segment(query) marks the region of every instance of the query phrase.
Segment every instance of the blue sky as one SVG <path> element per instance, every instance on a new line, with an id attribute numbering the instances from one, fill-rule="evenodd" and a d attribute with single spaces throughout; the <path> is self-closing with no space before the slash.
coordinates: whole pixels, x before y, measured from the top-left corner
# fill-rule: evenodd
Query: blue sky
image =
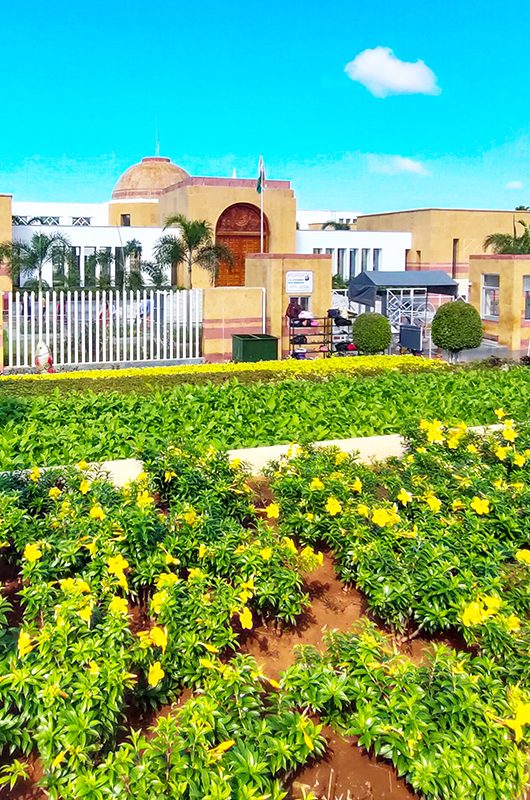
<path id="1" fill-rule="evenodd" d="M 85 3 L 27 1 L 22 5 L 2 2 L 0 65 L 0 190 L 25 200 L 106 201 L 120 172 L 143 156 L 154 154 L 156 117 L 160 134 L 161 151 L 193 174 L 255 176 L 259 153 L 263 153 L 268 177 L 292 179 L 300 207 L 373 211 L 422 206 L 489 207 L 511 208 L 520 203 L 530 204 L 530 81 L 527 44 L 530 10 L 524 3 L 507 10 L 490 0 L 476 4 L 466 0 L 387 2 L 294 2 L 286 0 L 185 3 L 172 0 L 89 0 Z"/>

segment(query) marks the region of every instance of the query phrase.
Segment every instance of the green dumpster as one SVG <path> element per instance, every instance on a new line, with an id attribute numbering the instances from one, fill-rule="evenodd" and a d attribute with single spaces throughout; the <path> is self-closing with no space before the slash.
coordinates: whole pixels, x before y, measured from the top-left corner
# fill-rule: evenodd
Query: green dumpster
<path id="1" fill-rule="evenodd" d="M 235 362 L 252 362 L 278 360 L 278 337 L 266 334 L 238 334 L 232 336 L 232 360 Z"/>

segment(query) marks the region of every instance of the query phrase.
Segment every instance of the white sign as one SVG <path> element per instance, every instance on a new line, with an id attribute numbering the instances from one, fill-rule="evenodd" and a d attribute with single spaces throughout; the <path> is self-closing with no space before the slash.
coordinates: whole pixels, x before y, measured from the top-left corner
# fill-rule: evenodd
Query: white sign
<path id="1" fill-rule="evenodd" d="M 286 271 L 286 294 L 295 296 L 312 293 L 313 289 L 313 271 Z"/>

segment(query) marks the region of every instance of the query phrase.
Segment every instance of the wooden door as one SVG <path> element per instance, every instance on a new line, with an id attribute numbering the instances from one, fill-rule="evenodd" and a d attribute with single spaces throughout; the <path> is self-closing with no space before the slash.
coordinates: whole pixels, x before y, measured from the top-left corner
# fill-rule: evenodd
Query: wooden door
<path id="1" fill-rule="evenodd" d="M 225 263 L 221 263 L 216 282 L 216 286 L 243 286 L 245 282 L 245 256 L 260 252 L 260 210 L 253 205 L 241 203 L 229 207 L 221 214 L 216 227 L 216 242 L 224 245 L 231 250 L 234 264 L 230 267 Z M 268 252 L 268 222 L 264 217 L 264 251 Z"/>

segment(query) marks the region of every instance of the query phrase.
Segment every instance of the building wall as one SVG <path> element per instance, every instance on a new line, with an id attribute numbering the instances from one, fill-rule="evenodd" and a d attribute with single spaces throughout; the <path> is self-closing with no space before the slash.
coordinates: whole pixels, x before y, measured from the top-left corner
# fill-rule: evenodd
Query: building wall
<path id="1" fill-rule="evenodd" d="M 350 276 L 350 254 L 352 250 L 356 251 L 354 275 L 361 273 L 362 253 L 363 249 L 369 251 L 368 256 L 367 270 L 372 270 L 374 266 L 374 250 L 381 249 L 379 270 L 384 271 L 405 270 L 406 260 L 406 254 L 411 245 L 411 234 L 407 232 L 380 232 L 320 230 L 298 230 L 296 234 L 296 252 L 312 254 L 316 250 L 320 250 L 324 255 L 327 250 L 332 250 L 332 275 L 341 273 L 338 255 L 339 249 L 345 250 L 343 266 L 341 277 L 348 280 Z"/>
<path id="2" fill-rule="evenodd" d="M 159 216 L 158 199 L 144 199 L 133 198 L 122 200 L 111 200 L 108 206 L 108 224 L 111 226 L 121 226 L 121 218 L 123 214 L 129 214 L 131 227 L 160 227 Z"/>
<path id="3" fill-rule="evenodd" d="M 456 239 L 456 248 L 454 264 L 454 278 L 468 279 L 469 261 L 471 255 L 483 253 L 483 242 L 486 236 L 496 232 L 513 233 L 513 223 L 520 219 L 530 223 L 530 212 L 486 210 L 440 209 L 419 209 L 401 212 L 393 212 L 360 216 L 357 221 L 357 229 L 368 231 L 409 231 L 413 237 L 407 259 L 407 269 L 443 269 L 451 275 L 453 271 L 453 246 Z"/>
<path id="4" fill-rule="evenodd" d="M 9 242 L 12 240 L 12 195 L 0 195 L 0 243 Z M 11 287 L 11 280 L 7 273 L 7 271 L 0 262 L 0 291 L 8 291 Z"/>
<path id="5" fill-rule="evenodd" d="M 42 233 L 48 235 L 61 232 L 72 246 L 80 248 L 80 275 L 82 281 L 84 276 L 84 260 L 87 255 L 93 252 L 92 248 L 101 249 L 110 247 L 114 256 L 115 249 L 123 247 L 132 239 L 137 239 L 142 244 L 142 258 L 147 261 L 153 260 L 153 250 L 155 242 L 162 234 L 161 229 L 151 227 L 141 228 L 98 226 L 79 227 L 75 226 L 52 226 L 30 225 L 28 226 L 13 226 L 13 238 L 20 241 L 29 242 L 35 233 Z M 53 278 L 52 263 L 47 263 L 43 272 L 43 279 L 51 286 Z"/>
<path id="6" fill-rule="evenodd" d="M 247 203 L 260 207 L 260 196 L 256 191 L 256 182 L 252 180 L 238 179 L 192 178 L 187 181 L 167 190 L 161 195 L 159 209 L 161 226 L 168 215 L 182 213 L 191 219 L 205 219 L 211 224 L 214 231 L 219 217 L 226 208 L 237 203 Z M 292 253 L 295 249 L 296 219 L 296 199 L 288 181 L 269 181 L 263 196 L 264 212 L 270 224 L 269 252 L 284 253 Z"/>
<path id="7" fill-rule="evenodd" d="M 29 220 L 37 218 L 50 217 L 58 218 L 60 225 L 70 226 L 74 218 L 84 217 L 89 219 L 91 225 L 98 226 L 108 225 L 108 203 L 95 203 L 43 202 L 13 200 L 12 207 L 12 214 Z"/>
<path id="8" fill-rule="evenodd" d="M 290 271 L 313 272 L 313 290 L 310 295 L 304 294 L 300 296 L 310 296 L 309 309 L 317 317 L 326 317 L 331 301 L 331 260 L 329 255 L 264 254 L 246 257 L 246 285 L 266 287 L 266 332 L 279 337 L 282 344 L 281 350 L 284 357 L 290 350 L 289 344 L 288 327 L 285 314 L 291 294 L 286 293 L 286 273 Z"/>
<path id="9" fill-rule="evenodd" d="M 259 287 L 252 288 L 244 287 L 209 287 L 203 291 L 203 356 L 208 363 L 232 360 L 232 334 L 259 334 L 263 332 L 264 290 Z"/>
<path id="10" fill-rule="evenodd" d="M 470 258 L 469 274 L 470 284 L 470 301 L 479 312 L 483 320 L 485 336 L 515 351 L 527 349 L 530 336 L 530 320 L 525 320 L 525 308 L 523 288 L 523 278 L 530 275 L 530 255 L 477 255 Z M 499 320 L 483 319 L 482 292 L 483 277 L 487 274 L 499 275 Z"/>

